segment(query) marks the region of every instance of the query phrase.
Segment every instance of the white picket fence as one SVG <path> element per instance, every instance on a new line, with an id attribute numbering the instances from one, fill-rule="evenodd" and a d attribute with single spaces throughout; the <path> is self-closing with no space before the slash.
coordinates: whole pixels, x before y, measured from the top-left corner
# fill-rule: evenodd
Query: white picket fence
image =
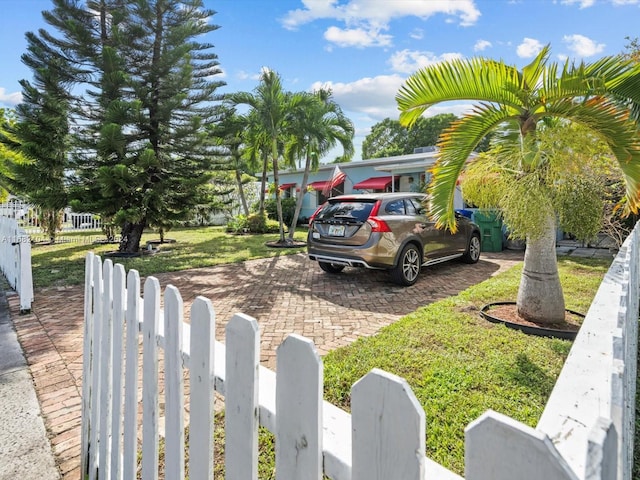
<path id="1" fill-rule="evenodd" d="M 133 270 L 126 275 L 123 267 L 89 253 L 86 264 L 85 303 L 85 333 L 82 420 L 82 468 L 90 479 L 134 479 L 136 474 L 138 418 L 138 346 L 142 335 L 142 406 L 141 479 L 158 479 L 159 435 L 165 434 L 165 478 L 183 480 L 185 467 L 183 367 L 190 370 L 190 406 L 189 479 L 213 479 L 213 429 L 214 389 L 225 397 L 225 479 L 257 479 L 257 439 L 259 423 L 276 435 L 276 480 L 321 479 L 323 473 L 334 480 L 453 480 L 462 478 L 425 457 L 426 429 L 424 412 L 404 379 L 375 369 L 354 384 L 351 391 L 351 415 L 322 400 L 323 365 L 311 341 L 291 334 L 277 350 L 277 373 L 259 366 L 259 334 L 256 320 L 239 313 L 227 323 L 225 345 L 214 339 L 215 315 L 210 301 L 198 296 L 190 310 L 190 324 L 183 321 L 183 303 L 177 288 L 168 285 L 164 293 L 164 310 L 160 309 L 161 293 L 157 278 L 148 277 L 141 300 L 139 274 Z M 597 296 L 537 430 L 490 410 L 467 427 L 465 441 L 465 478 L 469 480 L 598 480 L 631 478 L 628 454 L 633 446 L 633 417 L 635 401 L 636 345 L 638 305 L 638 233 L 637 228 L 607 275 Z M 159 428 L 159 348 L 164 350 L 165 429 Z M 590 313 L 611 307 L 610 315 L 626 325 L 608 333 L 597 329 L 600 318 Z M 568 425 L 573 410 L 586 411 L 598 401 L 611 407 L 594 409 L 584 426 Z M 579 359 L 585 372 L 602 369 L 606 374 L 572 380 L 572 364 Z M 588 342 L 605 342 L 608 335 L 613 356 L 604 359 Z M 574 447 L 566 447 L 574 432 L 584 430 Z M 580 389 L 570 390 L 578 382 L 584 382 Z M 574 448 L 580 459 L 570 457 Z"/>
<path id="2" fill-rule="evenodd" d="M 31 235 L 37 235 L 43 233 L 40 224 L 40 209 L 37 207 L 23 200 L 13 197 L 8 202 L 0 203 L 0 217 L 5 217 L 14 219 L 25 232 Z M 100 217 L 90 213 L 82 213 L 72 212 L 70 208 L 66 208 L 63 212 L 61 231 L 66 232 L 90 230 L 100 230 L 102 226 Z"/>
<path id="3" fill-rule="evenodd" d="M 34 298 L 32 275 L 31 256 L 31 247 L 30 238 L 14 219 L 0 216 L 0 270 L 11 286 L 19 295 L 21 311 L 29 311 Z"/>

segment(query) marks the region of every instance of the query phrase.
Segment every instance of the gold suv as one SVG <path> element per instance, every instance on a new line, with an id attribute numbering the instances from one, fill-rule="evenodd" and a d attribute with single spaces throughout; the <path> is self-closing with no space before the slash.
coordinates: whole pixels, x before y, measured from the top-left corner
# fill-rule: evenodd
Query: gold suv
<path id="1" fill-rule="evenodd" d="M 307 244 L 309 258 L 318 262 L 321 269 L 329 273 L 339 273 L 347 266 L 389 270 L 393 281 L 404 286 L 413 285 L 417 280 L 422 266 L 438 263 L 459 257 L 467 263 L 476 263 L 479 259 L 481 248 L 479 227 L 467 218 L 457 214 L 458 231 L 453 235 L 449 230 L 438 230 L 428 217 L 426 209 L 426 195 L 418 193 L 380 193 L 344 195 L 331 198 L 316 211 L 310 220 Z"/>

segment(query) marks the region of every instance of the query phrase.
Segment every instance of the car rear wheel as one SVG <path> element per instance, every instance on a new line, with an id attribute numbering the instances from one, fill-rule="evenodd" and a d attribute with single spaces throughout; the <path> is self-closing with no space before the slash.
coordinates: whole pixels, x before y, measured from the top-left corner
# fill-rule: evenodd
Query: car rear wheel
<path id="1" fill-rule="evenodd" d="M 481 250 L 481 244 L 479 234 L 475 233 L 470 237 L 468 246 L 466 251 L 462 258 L 463 261 L 470 264 L 477 263 L 479 259 Z"/>
<path id="2" fill-rule="evenodd" d="M 339 273 L 346 267 L 343 265 L 325 262 L 318 262 L 321 269 L 326 272 L 328 273 L 335 274 Z"/>
<path id="3" fill-rule="evenodd" d="M 400 285 L 407 286 L 413 285 L 417 280 L 420 272 L 422 261 L 420 253 L 417 247 L 412 244 L 408 244 L 402 251 L 398 263 L 391 271 L 391 276 L 394 282 Z"/>

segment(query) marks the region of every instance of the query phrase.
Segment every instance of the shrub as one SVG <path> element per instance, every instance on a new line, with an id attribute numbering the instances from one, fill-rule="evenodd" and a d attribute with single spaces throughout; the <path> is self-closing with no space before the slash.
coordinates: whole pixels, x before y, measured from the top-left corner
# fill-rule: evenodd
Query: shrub
<path id="1" fill-rule="evenodd" d="M 266 233 L 267 215 L 261 215 L 257 213 L 251 213 L 247 218 L 247 226 L 251 233 Z"/>
<path id="2" fill-rule="evenodd" d="M 241 233 L 248 229 L 248 220 L 247 216 L 243 214 L 239 214 L 231 218 L 227 223 L 226 228 L 227 232 L 237 233 Z"/>
<path id="3" fill-rule="evenodd" d="M 296 198 L 282 198 L 281 201 L 282 207 L 283 219 L 285 226 L 290 225 L 295 211 L 296 203 Z M 278 219 L 277 212 L 277 208 L 275 199 L 270 199 L 265 201 L 265 210 L 269 217 L 277 221 Z"/>

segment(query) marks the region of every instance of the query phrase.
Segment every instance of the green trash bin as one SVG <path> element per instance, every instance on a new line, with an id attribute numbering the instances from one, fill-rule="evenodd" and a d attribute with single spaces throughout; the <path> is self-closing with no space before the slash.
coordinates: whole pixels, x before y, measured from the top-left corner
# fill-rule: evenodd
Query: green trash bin
<path id="1" fill-rule="evenodd" d="M 479 210 L 474 213 L 474 222 L 479 226 L 481 234 L 481 251 L 486 252 L 499 252 L 503 250 L 503 244 L 502 221 L 497 212 L 489 210 Z"/>

